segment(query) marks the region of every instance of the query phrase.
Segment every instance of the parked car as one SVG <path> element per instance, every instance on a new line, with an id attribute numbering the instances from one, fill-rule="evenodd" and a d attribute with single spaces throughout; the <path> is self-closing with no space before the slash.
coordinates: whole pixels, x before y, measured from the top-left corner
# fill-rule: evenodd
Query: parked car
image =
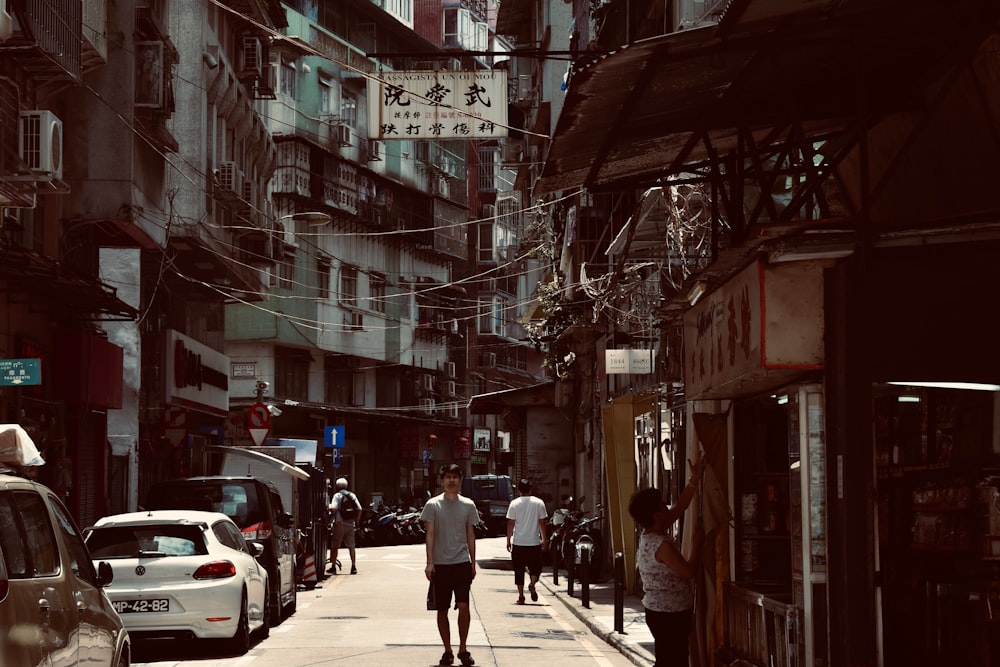
<path id="1" fill-rule="evenodd" d="M 260 542 L 265 549 L 259 559 L 268 574 L 270 609 L 270 626 L 277 626 L 284 617 L 294 612 L 296 605 L 295 560 L 296 548 L 293 518 L 283 507 L 279 491 L 272 483 L 258 478 L 227 476 L 203 476 L 155 483 L 148 491 L 144 508 L 152 510 L 173 509 L 220 512 L 226 514 L 240 529 L 247 540 Z"/>
<path id="2" fill-rule="evenodd" d="M 84 533 L 92 557 L 111 564 L 115 579 L 105 590 L 134 640 L 171 638 L 224 639 L 233 653 L 242 655 L 249 649 L 252 633 L 269 634 L 267 572 L 257 559 L 263 552 L 263 546 L 256 542 L 248 544 L 234 522 L 223 513 L 180 510 L 158 510 L 112 515 L 101 519 Z"/>
<path id="3" fill-rule="evenodd" d="M 103 561 L 96 568 L 79 530 L 68 511 L 51 490 L 14 473 L 12 469 L 0 464 L 0 665 L 68 667 L 80 664 L 114 667 L 128 667 L 131 659 L 130 640 L 122 620 L 103 590 L 112 581 L 112 568 Z"/>
<path id="4" fill-rule="evenodd" d="M 510 476 L 504 475 L 483 474 L 464 477 L 461 494 L 473 500 L 484 518 L 489 530 L 495 534 L 505 534 L 507 522 L 506 516 L 509 505 L 513 498 L 513 488 Z"/>

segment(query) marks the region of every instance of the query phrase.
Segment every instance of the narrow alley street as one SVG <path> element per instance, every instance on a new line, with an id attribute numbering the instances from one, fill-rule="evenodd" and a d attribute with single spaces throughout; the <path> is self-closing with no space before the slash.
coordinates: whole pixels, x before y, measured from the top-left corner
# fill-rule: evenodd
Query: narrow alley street
<path id="1" fill-rule="evenodd" d="M 426 611 L 423 544 L 357 549 L 359 574 L 330 577 L 312 590 L 299 590 L 297 611 L 269 633 L 271 637 L 255 643 L 247 655 L 236 657 L 221 656 L 214 646 L 189 641 L 138 646 L 133 665 L 165 667 L 200 664 L 224 667 L 307 667 L 342 664 L 361 667 L 436 666 L 442 650 L 435 624 L 435 612 Z M 478 666 L 517 667 L 524 665 L 622 667 L 634 662 L 591 631 L 551 590 L 551 573 L 544 574 L 537 604 L 515 605 L 516 591 L 503 538 L 488 538 L 477 541 L 478 574 L 473 584 L 471 606 L 472 624 L 467 645 Z M 452 636 L 457 643 L 457 613 L 451 610 Z M 350 570 L 345 550 L 340 556 L 346 572 Z"/>

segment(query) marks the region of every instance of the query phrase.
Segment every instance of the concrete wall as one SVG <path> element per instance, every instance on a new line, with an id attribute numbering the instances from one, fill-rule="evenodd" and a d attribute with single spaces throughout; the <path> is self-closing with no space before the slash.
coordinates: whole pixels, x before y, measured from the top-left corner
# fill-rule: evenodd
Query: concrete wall
<path id="1" fill-rule="evenodd" d="M 574 493 L 572 420 L 570 415 L 556 408 L 547 407 L 543 408 L 529 408 L 526 412 L 527 452 L 527 470 L 516 469 L 512 477 L 516 480 L 526 476 L 534 485 L 534 494 L 545 500 L 550 513 L 560 505 L 560 501 L 563 497 Z"/>

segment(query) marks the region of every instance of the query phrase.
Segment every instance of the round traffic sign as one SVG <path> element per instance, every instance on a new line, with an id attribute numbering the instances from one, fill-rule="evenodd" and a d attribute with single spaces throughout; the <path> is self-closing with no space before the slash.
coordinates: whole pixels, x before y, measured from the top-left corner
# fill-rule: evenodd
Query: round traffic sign
<path id="1" fill-rule="evenodd" d="M 253 429 L 268 429 L 270 424 L 270 413 L 265 405 L 261 402 L 257 402 L 250 407 L 248 415 L 248 428 Z"/>

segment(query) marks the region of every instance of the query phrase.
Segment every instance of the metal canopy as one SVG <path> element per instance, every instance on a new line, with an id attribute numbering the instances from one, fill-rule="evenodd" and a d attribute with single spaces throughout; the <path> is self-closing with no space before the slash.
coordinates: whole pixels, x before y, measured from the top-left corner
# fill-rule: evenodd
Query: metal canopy
<path id="1" fill-rule="evenodd" d="M 921 108 L 923 86 L 977 46 L 995 25 L 998 4 L 989 0 L 932 0 L 914 3 L 857 1 L 800 3 L 789 0 L 747 0 L 732 3 L 718 25 L 670 34 L 634 43 L 575 72 L 569 82 L 569 89 L 535 195 L 584 186 L 591 191 L 626 189 L 655 185 L 670 176 L 693 173 L 726 160 L 745 141 L 765 151 L 767 142 L 786 143 L 788 136 L 774 130 L 791 127 L 800 136 L 833 138 L 850 129 L 850 143 L 857 142 L 859 125 L 895 111 Z"/>

